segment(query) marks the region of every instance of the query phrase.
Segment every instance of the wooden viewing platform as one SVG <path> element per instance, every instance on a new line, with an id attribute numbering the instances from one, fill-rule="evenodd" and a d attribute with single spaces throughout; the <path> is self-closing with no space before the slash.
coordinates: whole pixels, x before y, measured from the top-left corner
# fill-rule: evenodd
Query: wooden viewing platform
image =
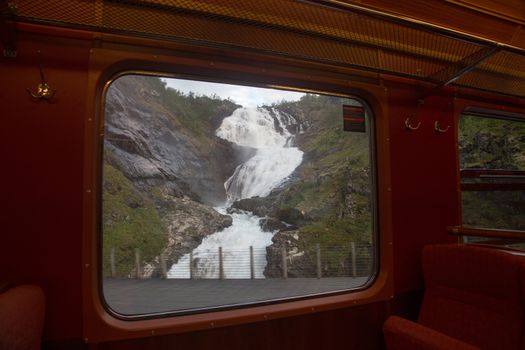
<path id="1" fill-rule="evenodd" d="M 239 305 L 263 301 L 275 300 L 358 288 L 366 283 L 369 277 L 341 277 L 339 278 L 324 278 L 252 279 L 192 279 L 123 279 L 107 278 L 103 280 L 103 286 L 104 298 L 112 310 L 123 315 L 139 315 L 173 311 L 182 312 L 197 309 Z"/>

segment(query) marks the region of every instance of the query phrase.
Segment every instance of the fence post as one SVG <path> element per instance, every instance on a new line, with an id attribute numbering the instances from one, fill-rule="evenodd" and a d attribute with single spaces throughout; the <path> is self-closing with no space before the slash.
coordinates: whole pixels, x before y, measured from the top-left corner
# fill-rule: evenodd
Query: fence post
<path id="1" fill-rule="evenodd" d="M 219 279 L 224 279 L 224 271 L 223 262 L 222 247 L 219 247 L 218 251 L 219 255 Z"/>
<path id="2" fill-rule="evenodd" d="M 356 277 L 357 276 L 356 267 L 356 252 L 355 243 L 353 242 L 351 242 L 351 252 L 352 270 L 352 277 Z"/>
<path id="3" fill-rule="evenodd" d="M 317 277 L 319 280 L 322 276 L 321 263 L 321 256 L 320 245 L 318 242 L 316 245 L 316 255 L 317 265 L 316 263 L 317 269 Z"/>
<path id="4" fill-rule="evenodd" d="M 167 279 L 167 270 L 166 257 L 163 255 L 161 255 L 160 260 L 162 276 L 162 278 Z"/>
<path id="5" fill-rule="evenodd" d="M 250 251 L 250 273 L 251 279 L 253 279 L 255 278 L 254 263 L 254 257 L 253 246 L 251 246 L 249 247 Z"/>
<path id="6" fill-rule="evenodd" d="M 287 263 L 286 248 L 284 245 L 281 249 L 282 261 L 282 268 L 283 278 L 286 279 L 287 279 Z"/>
<path id="7" fill-rule="evenodd" d="M 112 247 L 110 253 L 110 273 L 112 278 L 115 278 L 116 276 L 115 259 L 115 249 L 116 248 Z"/>
<path id="8" fill-rule="evenodd" d="M 190 251 L 189 256 L 189 265 L 190 279 L 192 279 L 194 278 L 194 274 L 193 257 L 193 251 Z"/>
<path id="9" fill-rule="evenodd" d="M 136 274 L 136 278 L 139 279 L 141 278 L 141 267 L 140 250 L 139 248 L 135 248 L 135 260 Z"/>

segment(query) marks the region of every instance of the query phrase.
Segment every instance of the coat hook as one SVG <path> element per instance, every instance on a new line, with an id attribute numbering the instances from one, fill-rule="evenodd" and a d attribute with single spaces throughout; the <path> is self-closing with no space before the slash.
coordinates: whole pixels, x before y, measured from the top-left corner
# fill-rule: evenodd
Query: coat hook
<path id="1" fill-rule="evenodd" d="M 421 122 L 418 122 L 416 126 L 413 126 L 411 123 L 411 118 L 415 116 L 414 115 L 410 115 L 410 116 L 406 118 L 405 123 L 405 127 L 410 130 L 416 130 L 420 128 Z"/>
<path id="2" fill-rule="evenodd" d="M 47 83 L 44 75 L 42 63 L 40 55 L 40 49 L 37 52 L 39 59 L 40 81 L 40 83 L 37 87 L 36 93 L 33 93 L 30 89 L 26 89 L 30 96 L 36 101 L 44 100 L 51 101 L 57 91 L 51 88 Z"/>
<path id="3" fill-rule="evenodd" d="M 441 128 L 440 122 L 437 119 L 434 124 L 434 130 L 437 132 L 441 133 L 445 133 L 452 127 L 449 125 L 447 125 L 446 128 Z M 450 101 L 448 104 L 448 107 L 452 107 L 451 112 L 453 112 L 453 105 Z M 445 118 L 447 112 L 443 111 L 441 117 L 441 118 Z"/>
<path id="4" fill-rule="evenodd" d="M 405 127 L 410 130 L 417 130 L 421 126 L 421 122 L 419 121 L 416 126 L 412 125 L 412 118 L 416 117 L 418 113 L 420 108 L 424 103 L 424 99 L 418 99 L 415 113 L 412 114 L 408 116 L 405 120 Z"/>
<path id="5" fill-rule="evenodd" d="M 440 125 L 439 121 L 435 121 L 434 126 L 435 131 L 442 133 L 443 133 L 447 132 L 450 128 L 452 126 L 448 125 L 447 126 L 447 127 L 442 129 Z"/>

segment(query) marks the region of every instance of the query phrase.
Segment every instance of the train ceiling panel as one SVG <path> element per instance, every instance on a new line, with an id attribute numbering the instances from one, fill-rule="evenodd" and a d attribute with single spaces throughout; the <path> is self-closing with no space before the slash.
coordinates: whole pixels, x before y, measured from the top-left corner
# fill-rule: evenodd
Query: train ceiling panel
<path id="1" fill-rule="evenodd" d="M 256 51 L 333 65 L 410 78 L 431 83 L 438 87 L 450 84 L 521 97 L 525 97 L 525 74 L 521 67 L 525 66 L 525 53 L 522 49 L 415 21 L 355 6 L 333 1 L 315 1 L 249 0 L 239 1 L 221 0 L 186 1 L 182 0 L 57 0 L 53 1 L 5 0 L 1 3 L 2 16 L 9 20 L 91 30 L 102 32 L 187 42 L 202 45 Z"/>
<path id="2" fill-rule="evenodd" d="M 495 91 L 511 95 L 516 95 L 525 96 L 525 56 L 514 54 L 509 52 L 501 51 L 480 64 L 468 74 L 462 76 L 454 82 L 459 85 L 491 91 Z"/>

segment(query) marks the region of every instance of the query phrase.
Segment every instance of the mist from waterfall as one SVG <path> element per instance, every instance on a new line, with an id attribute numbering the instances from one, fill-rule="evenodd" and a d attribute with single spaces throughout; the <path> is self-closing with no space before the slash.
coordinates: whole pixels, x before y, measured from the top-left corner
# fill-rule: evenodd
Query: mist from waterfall
<path id="1" fill-rule="evenodd" d="M 224 119 L 216 132 L 217 136 L 238 145 L 254 148 L 256 152 L 249 160 L 237 167 L 232 175 L 224 184 L 228 199 L 224 206 L 216 209 L 223 213 L 236 200 L 258 196 L 265 197 L 275 188 L 284 182 L 302 162 L 303 152 L 296 147 L 291 147 L 294 136 L 289 129 L 301 131 L 299 122 L 292 116 L 274 109 L 260 108 L 240 108 Z M 273 232 L 264 232 L 259 225 L 259 217 L 243 212 L 231 214 L 233 221 L 230 227 L 206 237 L 200 245 L 193 252 L 194 277 L 207 278 L 215 278 L 219 277 L 218 250 L 222 246 L 223 254 L 223 266 L 225 278 L 251 278 L 249 246 L 253 247 L 253 255 L 256 278 L 264 278 L 263 272 L 266 266 L 266 247 L 272 244 Z M 168 272 L 168 278 L 190 278 L 190 256 L 186 253 Z"/>

